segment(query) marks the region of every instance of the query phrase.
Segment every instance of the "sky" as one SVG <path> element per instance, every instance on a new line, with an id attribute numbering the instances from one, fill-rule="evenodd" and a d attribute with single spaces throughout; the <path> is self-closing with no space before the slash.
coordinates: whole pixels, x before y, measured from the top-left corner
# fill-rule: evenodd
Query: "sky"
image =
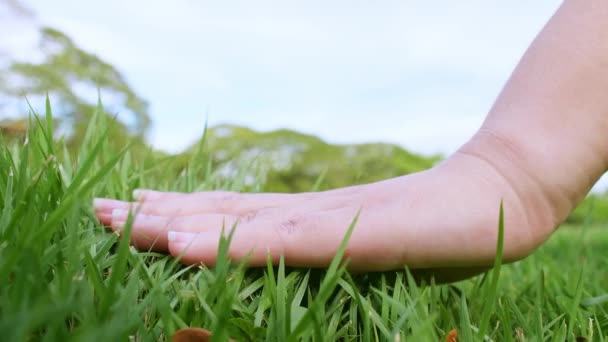
<path id="1" fill-rule="evenodd" d="M 521 0 L 501 1 L 473 0 L 464 2 L 440 1 L 371 1 L 367 0 L 335 1 L 286 1 L 122 0 L 90 1 L 52 0 L 24 0 L 43 24 L 61 29 L 73 38 L 77 44 L 115 65 L 136 91 L 149 101 L 153 126 L 147 140 L 156 147 L 171 152 L 180 151 L 201 136 L 206 121 L 211 125 L 226 123 L 245 125 L 261 131 L 289 128 L 317 135 L 333 143 L 392 142 L 419 153 L 447 155 L 455 150 L 476 131 L 521 56 L 560 3 L 556 0 L 528 1 Z M 32 33 L 16 29 L 9 39 L 21 42 L 31 39 Z"/>
<path id="2" fill-rule="evenodd" d="M 286 128 L 316 135 L 332 143 L 393 142 L 416 153 L 449 155 L 467 141 L 482 123 L 493 102 L 529 45 L 560 4 L 561 0 L 471 0 L 467 1 L 359 0 L 256 1 L 238 0 L 209 1 L 205 0 L 107 0 L 103 1 L 41 0 L 21 0 L 35 15 L 35 21 L 64 31 L 80 46 L 114 65 L 141 96 L 149 101 L 152 127 L 146 138 L 153 147 L 170 152 L 179 152 L 191 145 L 202 135 L 206 122 L 211 126 L 224 123 L 243 125 L 262 131 Z M 8 48 L 17 57 L 32 58 L 32 49 L 37 43 L 37 31 L 28 23 L 0 15 L 0 26 L 8 27 L 9 35 L 0 32 L 4 49 Z M 604 176 L 595 187 L 596 192 L 608 190 L 608 177 Z"/>

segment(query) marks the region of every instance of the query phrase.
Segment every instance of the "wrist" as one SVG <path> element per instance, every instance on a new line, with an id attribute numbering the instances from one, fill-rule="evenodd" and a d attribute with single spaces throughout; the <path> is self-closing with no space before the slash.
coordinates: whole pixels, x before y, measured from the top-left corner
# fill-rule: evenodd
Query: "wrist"
<path id="1" fill-rule="evenodd" d="M 535 244 L 541 244 L 567 216 L 574 206 L 571 196 L 568 196 L 561 191 L 559 186 L 554 185 L 544 179 L 544 171 L 525 146 L 521 145 L 518 141 L 489 129 L 482 128 L 474 135 L 472 139 L 458 150 L 452 157 L 456 159 L 465 158 L 472 159 L 484 169 L 485 177 L 492 178 L 504 201 L 511 201 L 510 205 L 518 208 L 521 215 L 525 216 L 523 220 L 530 231 L 530 235 Z"/>

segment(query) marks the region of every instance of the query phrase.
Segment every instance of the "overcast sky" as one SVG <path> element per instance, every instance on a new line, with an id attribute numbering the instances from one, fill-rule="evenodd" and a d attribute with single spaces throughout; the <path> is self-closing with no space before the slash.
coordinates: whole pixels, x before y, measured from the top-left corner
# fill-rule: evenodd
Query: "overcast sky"
<path id="1" fill-rule="evenodd" d="M 201 136 L 206 118 L 210 124 L 228 123 L 244 125 L 260 130 L 289 128 L 318 135 L 333 143 L 346 143 L 380 141 L 397 143 L 415 152 L 446 155 L 454 151 L 475 132 L 508 77 L 527 47 L 560 4 L 559 0 L 382 1 L 359 0 L 343 1 L 305 1 L 107 0 L 103 1 L 21 0 L 36 13 L 38 22 L 64 31 L 81 46 L 115 65 L 139 93 L 150 102 L 153 126 L 148 138 L 151 144 L 166 151 L 178 152 Z M 1 32 L 2 42 L 20 57 L 29 57 L 38 35 L 26 25 L 5 25 L 11 32 Z M 608 189 L 608 180 L 605 176 L 596 189 Z M 0 25 L 12 18 L 0 15 Z"/>
<path id="2" fill-rule="evenodd" d="M 395 142 L 416 152 L 448 154 L 453 151 L 477 129 L 495 98 L 526 48 L 561 2 L 556 0 L 455 1 L 219 1 L 185 0 L 163 1 L 108 0 L 104 1 L 26 0 L 42 23 L 63 30 L 79 44 L 117 66 L 136 90 L 148 100 L 154 125 L 148 139 L 156 147 L 170 151 L 179 151 L 200 136 L 207 118 L 210 124 L 227 123 L 247 125 L 260 131 L 286 127 L 318 135 L 332 142 L 344 143 L 376 141 Z"/>

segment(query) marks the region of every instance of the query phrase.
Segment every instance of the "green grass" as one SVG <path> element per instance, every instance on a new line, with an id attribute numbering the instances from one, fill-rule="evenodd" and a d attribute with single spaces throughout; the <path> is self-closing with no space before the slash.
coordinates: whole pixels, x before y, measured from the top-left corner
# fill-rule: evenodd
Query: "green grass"
<path id="1" fill-rule="evenodd" d="M 604 227 L 563 227 L 543 247 L 524 261 L 496 268 L 486 275 L 449 285 L 417 284 L 407 270 L 377 274 L 350 275 L 338 261 L 325 270 L 292 269 L 284 266 L 249 269 L 229 263 L 225 258 L 227 241 L 223 241 L 218 264 L 212 269 L 201 267 L 186 268 L 165 255 L 132 249 L 128 240 L 107 232 L 96 221 L 90 204 L 93 196 L 128 198 L 133 188 L 144 187 L 185 191 L 218 189 L 243 190 L 245 182 L 241 179 L 222 179 L 215 176 L 205 157 L 203 142 L 186 170 L 178 178 L 162 172 L 167 159 L 152 163 L 132 154 L 128 148 L 118 151 L 105 136 L 107 123 L 104 115 L 97 115 L 77 153 L 67 151 L 63 142 L 53 139 L 51 109 L 47 106 L 47 116 L 39 120 L 34 115 L 26 143 L 0 142 L 0 338 L 7 341 L 41 340 L 124 341 L 168 340 L 175 330 L 191 326 L 210 329 L 217 341 L 232 338 L 244 340 L 293 341 L 297 340 L 442 341 L 450 329 L 458 328 L 461 341 L 568 341 L 585 338 L 588 342 L 608 340 L 608 229 Z"/>

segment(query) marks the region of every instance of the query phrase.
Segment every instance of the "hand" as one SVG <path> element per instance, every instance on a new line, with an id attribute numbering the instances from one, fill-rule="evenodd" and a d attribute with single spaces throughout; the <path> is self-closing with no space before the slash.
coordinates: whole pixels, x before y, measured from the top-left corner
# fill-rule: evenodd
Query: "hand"
<path id="1" fill-rule="evenodd" d="M 127 219 L 130 207 L 136 214 L 131 239 L 139 249 L 169 252 L 174 256 L 182 255 L 181 261 L 188 264 L 197 263 L 215 264 L 222 226 L 227 234 L 236 223 L 236 228 L 228 254 L 235 262 L 247 257 L 250 266 L 265 266 L 268 253 L 275 262 L 282 254 L 288 266 L 325 267 L 331 262 L 351 223 L 360 210 L 360 215 L 346 251 L 350 269 L 354 271 L 381 271 L 408 267 L 412 269 L 460 269 L 459 273 L 471 269 L 478 270 L 491 265 L 494 259 L 497 239 L 499 204 L 503 200 L 505 215 L 505 260 L 512 261 L 524 257 L 549 236 L 553 228 L 548 212 L 542 214 L 539 206 L 523 200 L 509 180 L 519 179 L 515 167 L 508 179 L 480 157 L 464 149 L 433 169 L 377 183 L 315 193 L 289 194 L 245 194 L 221 192 L 176 193 L 141 190 L 137 192 L 138 201 L 133 203 L 106 199 L 96 199 L 95 208 L 100 221 L 115 230 L 121 230 Z M 536 209 L 533 216 L 525 206 Z"/>

